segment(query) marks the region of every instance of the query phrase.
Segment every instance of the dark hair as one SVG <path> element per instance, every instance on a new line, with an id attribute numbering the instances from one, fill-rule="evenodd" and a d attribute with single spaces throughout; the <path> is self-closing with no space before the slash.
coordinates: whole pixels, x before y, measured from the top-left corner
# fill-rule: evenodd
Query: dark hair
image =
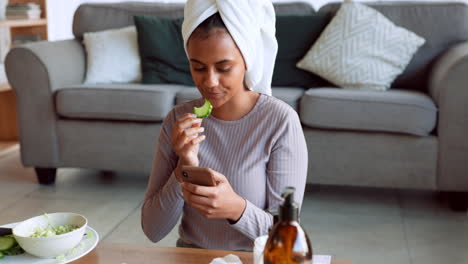
<path id="1" fill-rule="evenodd" d="M 228 33 L 229 33 L 219 13 L 220 12 L 217 12 L 205 20 L 196 28 L 192 34 L 193 35 L 204 38 L 208 37 L 212 30 L 217 29 L 223 29 Z"/>

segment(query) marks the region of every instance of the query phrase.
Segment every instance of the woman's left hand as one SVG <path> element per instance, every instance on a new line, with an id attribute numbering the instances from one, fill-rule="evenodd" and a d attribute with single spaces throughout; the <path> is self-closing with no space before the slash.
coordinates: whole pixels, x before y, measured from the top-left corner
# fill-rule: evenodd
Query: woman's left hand
<path id="1" fill-rule="evenodd" d="M 213 170 L 211 170 L 215 176 L 215 180 L 218 184 L 214 187 L 197 185 L 185 182 L 181 183 L 184 199 L 191 207 L 197 210 L 202 215 L 210 219 L 227 219 L 233 221 L 238 221 L 242 215 L 246 206 L 246 201 L 234 191 L 225 176 L 218 172 Z"/>

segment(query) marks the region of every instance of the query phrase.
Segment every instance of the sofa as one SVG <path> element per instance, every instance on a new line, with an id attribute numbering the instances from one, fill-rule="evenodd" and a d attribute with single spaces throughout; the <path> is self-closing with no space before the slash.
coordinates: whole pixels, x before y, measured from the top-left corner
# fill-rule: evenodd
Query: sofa
<path id="1" fill-rule="evenodd" d="M 459 3 L 381 2 L 365 3 L 375 8 L 396 24 L 406 28 L 425 38 L 427 42 L 417 52 L 403 73 L 396 78 L 388 92 L 342 89 L 321 80 L 311 83 L 309 87 L 283 87 L 272 85 L 273 95 L 288 103 L 299 113 L 307 143 L 309 155 L 308 183 L 318 184 L 435 190 L 454 194 L 458 202 L 468 191 L 468 94 L 468 5 Z M 82 42 L 83 33 L 133 25 L 132 15 L 143 15 L 179 18 L 183 16 L 183 4 L 133 3 L 82 4 L 76 11 L 73 24 L 74 39 L 60 41 L 31 43 L 11 49 L 6 59 L 6 70 L 9 81 L 17 96 L 19 132 L 22 164 L 35 168 L 40 184 L 50 184 L 54 182 L 57 168 L 71 167 L 116 171 L 150 172 L 162 120 L 174 105 L 199 97 L 196 88 L 178 84 L 107 84 L 85 85 L 86 55 Z M 275 3 L 276 14 L 309 14 L 317 12 L 333 15 L 340 6 L 336 3 L 329 4 L 316 11 L 306 3 Z"/>

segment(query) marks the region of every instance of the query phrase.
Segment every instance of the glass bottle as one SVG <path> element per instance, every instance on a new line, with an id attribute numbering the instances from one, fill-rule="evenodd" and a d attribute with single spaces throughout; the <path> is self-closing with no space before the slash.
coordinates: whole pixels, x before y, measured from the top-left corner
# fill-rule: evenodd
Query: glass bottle
<path id="1" fill-rule="evenodd" d="M 282 195 L 284 201 L 279 210 L 279 220 L 270 232 L 264 251 L 264 264 L 297 264 L 312 263 L 312 248 L 308 237 L 298 220 L 298 214 L 299 210 L 297 204 L 294 200 L 295 187 L 287 187 Z"/>

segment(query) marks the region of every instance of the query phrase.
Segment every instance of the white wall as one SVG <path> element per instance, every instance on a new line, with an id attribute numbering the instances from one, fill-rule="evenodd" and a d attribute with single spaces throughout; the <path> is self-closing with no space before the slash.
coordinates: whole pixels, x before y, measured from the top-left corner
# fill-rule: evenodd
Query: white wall
<path id="1" fill-rule="evenodd" d="M 49 40 L 60 40 L 73 38 L 72 29 L 73 16 L 75 11 L 79 5 L 86 2 L 87 3 L 97 2 L 101 3 L 110 2 L 127 2 L 131 1 L 136 2 L 170 2 L 166 0 L 98 0 L 47 0 L 48 22 L 48 30 Z M 174 0 L 177 1 L 182 1 L 180 0 Z"/>
<path id="2" fill-rule="evenodd" d="M 136 1 L 145 2 L 164 2 L 183 3 L 187 0 L 48 0 L 47 5 L 49 23 L 48 30 L 50 40 L 60 40 L 73 38 L 72 27 L 73 15 L 76 9 L 81 3 L 88 2 L 126 2 L 131 1 L 138 2 Z M 273 0 L 273 2 L 293 2 L 300 1 L 309 3 L 317 10 L 326 3 L 331 2 L 341 2 L 344 0 Z M 448 0 L 412 0 L 414 1 L 449 2 Z M 388 0 L 357 0 L 361 2 L 369 2 L 386 1 Z M 468 3 L 468 0 L 451 0 L 450 2 L 463 2 Z M 392 1 L 409 1 L 407 0 L 389 0 Z"/>
<path id="3" fill-rule="evenodd" d="M 71 25 L 73 17 L 74 12 L 80 3 L 80 0 L 65 0 L 67 1 L 59 0 L 47 0 L 48 22 L 48 32 L 49 40 L 56 40 L 72 38 L 71 29 Z"/>

